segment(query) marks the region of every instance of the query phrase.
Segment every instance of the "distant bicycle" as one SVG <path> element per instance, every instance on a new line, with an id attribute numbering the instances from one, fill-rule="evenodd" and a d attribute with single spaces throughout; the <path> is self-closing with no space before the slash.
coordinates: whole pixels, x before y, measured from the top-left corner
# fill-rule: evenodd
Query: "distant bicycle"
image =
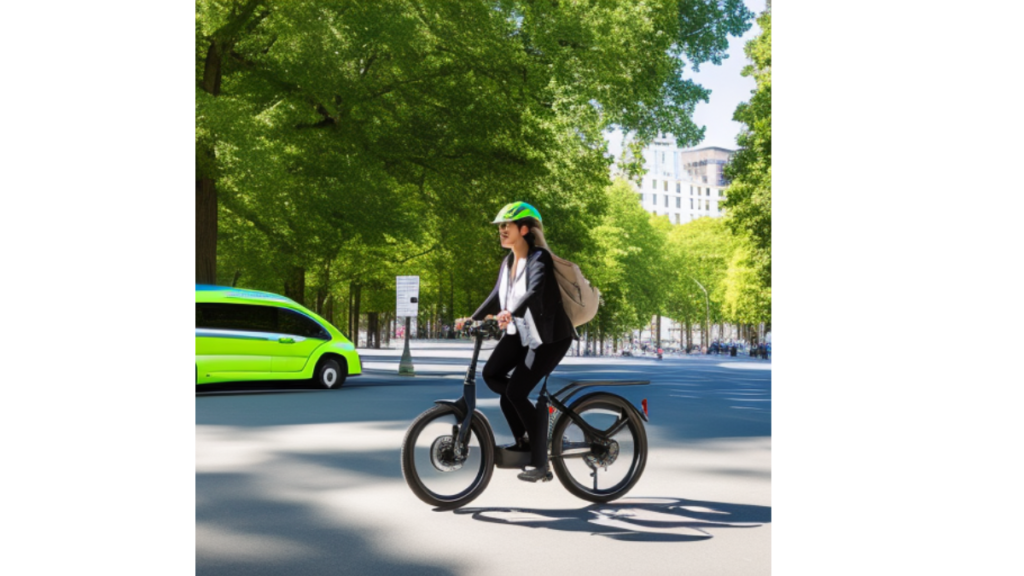
<path id="1" fill-rule="evenodd" d="M 599 386 L 647 385 L 650 381 L 580 381 L 571 383 L 552 395 L 546 390 L 546 377 L 538 400 L 549 404 L 548 439 L 549 457 L 556 476 L 570 493 L 589 502 L 605 503 L 626 495 L 641 477 L 647 461 L 648 445 L 644 423 L 649 421 L 647 399 L 642 400 L 642 411 L 620 396 L 607 392 L 590 392 L 565 405 L 569 398 L 587 389 Z M 495 446 L 493 430 L 486 416 L 476 409 L 476 365 L 484 337 L 499 334 L 496 320 L 471 322 L 476 344 L 464 383 L 462 398 L 454 401 L 439 400 L 411 423 L 402 444 L 401 465 L 404 478 L 414 494 L 424 502 L 443 510 L 460 508 L 478 497 L 488 486 L 494 468 L 521 469 L 530 464 L 530 452 L 511 450 Z"/>

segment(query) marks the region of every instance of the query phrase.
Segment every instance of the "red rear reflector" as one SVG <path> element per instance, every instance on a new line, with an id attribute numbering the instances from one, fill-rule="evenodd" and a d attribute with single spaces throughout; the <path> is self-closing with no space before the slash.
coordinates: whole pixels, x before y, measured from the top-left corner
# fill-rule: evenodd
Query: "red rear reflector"
<path id="1" fill-rule="evenodd" d="M 642 401 L 642 405 L 644 413 L 644 415 L 649 417 L 648 412 L 648 404 L 647 399 L 643 399 Z"/>
<path id="2" fill-rule="evenodd" d="M 549 405 L 549 414 L 553 414 L 555 411 L 555 407 Z"/>

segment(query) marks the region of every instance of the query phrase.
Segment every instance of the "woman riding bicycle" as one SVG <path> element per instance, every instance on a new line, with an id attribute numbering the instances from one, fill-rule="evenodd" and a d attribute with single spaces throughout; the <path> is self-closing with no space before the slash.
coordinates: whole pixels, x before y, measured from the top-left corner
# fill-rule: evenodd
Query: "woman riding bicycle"
<path id="1" fill-rule="evenodd" d="M 483 378 L 490 389 L 500 395 L 500 406 L 517 443 L 509 449 L 531 452 L 532 469 L 518 475 L 521 480 L 533 482 L 551 480 L 547 450 L 547 415 L 539 413 L 527 397 L 540 381 L 554 370 L 578 335 L 562 307 L 561 294 L 554 275 L 554 265 L 543 236 L 542 219 L 536 208 L 524 202 L 515 202 L 504 206 L 492 223 L 498 225 L 501 245 L 510 249 L 499 270 L 497 283 L 491 293 L 474 313 L 472 319 L 481 320 L 490 315 L 496 315 L 500 328 L 506 331 L 494 349 L 482 372 Z"/>

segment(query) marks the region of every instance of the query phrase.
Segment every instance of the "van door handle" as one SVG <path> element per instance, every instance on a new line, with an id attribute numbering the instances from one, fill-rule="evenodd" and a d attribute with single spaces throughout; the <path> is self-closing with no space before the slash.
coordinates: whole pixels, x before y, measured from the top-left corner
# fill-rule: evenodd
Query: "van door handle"
<path id="1" fill-rule="evenodd" d="M 290 337 L 282 337 L 278 339 L 279 344 L 280 343 L 287 344 L 291 344 L 296 343 L 294 339 Z"/>

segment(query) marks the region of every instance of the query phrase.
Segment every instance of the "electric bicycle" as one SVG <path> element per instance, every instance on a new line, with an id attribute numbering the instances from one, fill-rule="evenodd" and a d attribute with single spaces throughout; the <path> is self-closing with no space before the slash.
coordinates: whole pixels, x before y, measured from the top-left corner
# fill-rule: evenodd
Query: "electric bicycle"
<path id="1" fill-rule="evenodd" d="M 546 377 L 537 401 L 541 411 L 548 405 L 548 439 L 549 461 L 561 484 L 572 494 L 589 502 L 604 503 L 623 497 L 640 479 L 647 461 L 648 445 L 644 423 L 649 421 L 647 399 L 642 400 L 642 412 L 623 397 L 604 391 L 595 391 L 578 397 L 569 404 L 569 399 L 584 391 L 596 387 L 648 385 L 648 380 L 598 380 L 573 382 L 553 393 L 548 393 Z M 475 336 L 474 352 L 464 381 L 462 398 L 455 400 L 436 400 L 435 405 L 418 416 L 409 427 L 402 444 L 401 465 L 404 478 L 414 494 L 424 502 L 443 510 L 459 508 L 477 498 L 489 484 L 494 469 L 524 469 L 531 461 L 531 453 L 496 446 L 492 427 L 485 415 L 476 409 L 476 371 L 478 358 L 485 336 L 500 337 L 497 320 L 489 319 L 469 323 L 470 334 Z"/>

